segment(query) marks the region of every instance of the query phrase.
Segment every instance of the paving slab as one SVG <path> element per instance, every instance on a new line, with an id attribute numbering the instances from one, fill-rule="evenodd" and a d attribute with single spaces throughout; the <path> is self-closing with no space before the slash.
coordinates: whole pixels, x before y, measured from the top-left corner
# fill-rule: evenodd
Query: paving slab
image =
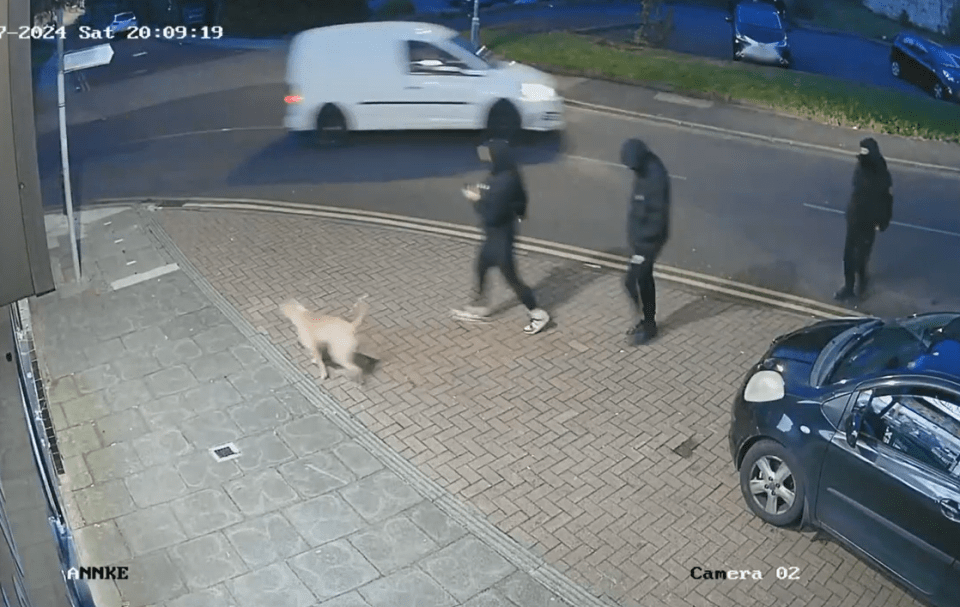
<path id="1" fill-rule="evenodd" d="M 177 271 L 141 282 L 129 265 L 93 264 L 83 284 L 58 275 L 58 292 L 31 301 L 40 358 L 68 468 L 63 488 L 85 565 L 130 565 L 131 580 L 111 581 L 98 592 L 108 607 L 286 606 L 295 607 L 463 606 L 476 607 L 574 607 L 772 603 L 799 604 L 814 595 L 827 604 L 912 604 L 901 592 L 841 548 L 764 526 L 744 512 L 725 451 L 727 403 L 742 370 L 772 335 L 801 325 L 806 319 L 661 285 L 665 338 L 647 354 L 621 349 L 618 339 L 624 324 L 619 276 L 600 275 L 556 306 L 558 328 L 532 340 L 522 334 L 523 314 L 511 307 L 484 329 L 458 327 L 447 320 L 447 310 L 467 292 L 472 246 L 417 234 L 277 217 L 126 209 L 85 224 L 84 239 L 100 243 L 85 250 L 105 259 L 120 258 L 110 245 L 119 234 L 153 246 L 152 264 L 177 264 Z M 321 309 L 345 315 L 358 295 L 369 291 L 373 309 L 364 324 L 362 352 L 377 352 L 378 371 L 360 388 L 336 372 L 323 383 L 276 306 L 293 280 L 304 288 L 297 296 Z M 799 566 L 801 581 L 708 586 L 689 580 L 692 565 L 716 568 Z M 535 282 L 555 268 L 556 261 L 525 255 L 521 271 Z M 56 360 L 63 348 L 98 353 L 86 360 Z M 240 452 L 219 462 L 211 451 L 229 442 Z M 320 251 L 318 242 L 340 252 L 335 262 L 302 251 Z M 109 287 L 118 278 L 135 282 L 118 290 Z M 382 250 L 404 251 L 405 256 L 382 257 Z"/>

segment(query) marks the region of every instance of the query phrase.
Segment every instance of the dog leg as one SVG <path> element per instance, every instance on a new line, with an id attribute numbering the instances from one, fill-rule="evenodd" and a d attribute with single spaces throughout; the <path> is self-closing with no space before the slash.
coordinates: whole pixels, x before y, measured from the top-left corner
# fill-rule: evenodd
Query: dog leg
<path id="1" fill-rule="evenodd" d="M 356 345 L 355 343 L 348 346 L 343 346 L 335 348 L 331 347 L 328 351 L 331 357 L 339 366 L 343 367 L 356 383 L 363 385 L 363 370 L 353 362 L 353 357 Z"/>
<path id="2" fill-rule="evenodd" d="M 321 352 L 319 348 L 315 347 L 312 350 L 313 356 L 311 360 L 312 362 L 317 364 L 320 368 L 321 374 L 321 379 L 324 380 L 328 379 L 329 373 L 326 366 L 323 361 L 323 357 Z"/>

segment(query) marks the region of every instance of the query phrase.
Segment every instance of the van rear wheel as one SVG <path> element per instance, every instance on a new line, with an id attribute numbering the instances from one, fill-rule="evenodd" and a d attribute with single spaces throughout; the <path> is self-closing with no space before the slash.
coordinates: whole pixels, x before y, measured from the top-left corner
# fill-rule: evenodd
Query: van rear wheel
<path id="1" fill-rule="evenodd" d="M 322 108 L 317 118 L 316 125 L 316 141 L 319 146 L 324 147 L 333 147 L 342 145 L 345 143 L 348 132 L 346 120 L 343 114 L 336 106 L 328 104 Z"/>
<path id="2" fill-rule="evenodd" d="M 522 129 L 521 118 L 517 110 L 509 101 L 501 100 L 492 107 L 488 117 L 487 130 L 487 134 L 490 139 L 501 139 L 513 142 Z"/>

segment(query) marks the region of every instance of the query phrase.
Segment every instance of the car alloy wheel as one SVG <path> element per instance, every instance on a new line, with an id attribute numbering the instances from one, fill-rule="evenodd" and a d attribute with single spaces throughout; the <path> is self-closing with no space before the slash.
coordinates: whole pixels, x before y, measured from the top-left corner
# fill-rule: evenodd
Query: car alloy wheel
<path id="1" fill-rule="evenodd" d="M 744 458 L 740 470 L 740 481 L 742 493 L 750 509 L 764 521 L 777 526 L 785 526 L 793 524 L 798 521 L 802 513 L 805 494 L 805 487 L 792 458 L 780 444 L 770 440 L 761 440 L 751 447 Z"/>
<path id="2" fill-rule="evenodd" d="M 945 91 L 944 87 L 941 83 L 937 82 L 933 88 L 933 98 L 940 100 L 944 99 Z"/>
<path id="3" fill-rule="evenodd" d="M 891 65 L 890 67 L 892 75 L 897 78 L 901 78 L 901 66 L 898 61 L 894 60 L 895 61 L 891 61 Z"/>

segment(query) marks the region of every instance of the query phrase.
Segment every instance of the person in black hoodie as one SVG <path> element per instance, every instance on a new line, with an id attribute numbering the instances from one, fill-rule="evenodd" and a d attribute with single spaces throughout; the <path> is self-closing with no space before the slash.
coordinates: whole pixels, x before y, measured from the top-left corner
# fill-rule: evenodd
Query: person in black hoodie
<path id="1" fill-rule="evenodd" d="M 841 301 L 864 295 L 868 284 L 867 267 L 877 231 L 885 231 L 891 222 L 893 201 L 892 178 L 876 141 L 872 137 L 860 141 L 860 151 L 853 179 L 853 191 L 846 212 L 847 227 L 844 251 L 844 285 L 835 295 L 835 299 Z M 859 288 L 855 290 L 857 278 L 859 278 Z"/>
<path id="2" fill-rule="evenodd" d="M 534 293 L 518 276 L 515 264 L 514 243 L 518 222 L 526 217 L 527 197 L 521 174 L 509 143 L 503 140 L 493 140 L 478 148 L 479 157 L 491 165 L 491 173 L 483 184 L 465 187 L 463 191 L 465 197 L 472 201 L 480 218 L 485 237 L 478 254 L 476 265 L 476 287 L 472 303 L 462 311 L 454 311 L 456 317 L 465 320 L 486 320 L 491 312 L 486 304 L 485 280 L 489 270 L 498 267 L 504 278 L 528 311 L 530 320 L 524 331 L 531 335 L 541 332 L 550 320 L 548 313 L 538 307 Z"/>
<path id="3" fill-rule="evenodd" d="M 653 266 L 668 239 L 670 215 L 670 188 L 669 175 L 662 161 L 640 139 L 629 139 L 623 145 L 621 152 L 621 162 L 634 172 L 631 201 L 629 209 L 627 235 L 632 254 L 625 280 L 625 286 L 639 321 L 627 334 L 632 345 L 640 345 L 648 342 L 657 336 L 656 313 L 656 293 L 653 272 Z"/>

